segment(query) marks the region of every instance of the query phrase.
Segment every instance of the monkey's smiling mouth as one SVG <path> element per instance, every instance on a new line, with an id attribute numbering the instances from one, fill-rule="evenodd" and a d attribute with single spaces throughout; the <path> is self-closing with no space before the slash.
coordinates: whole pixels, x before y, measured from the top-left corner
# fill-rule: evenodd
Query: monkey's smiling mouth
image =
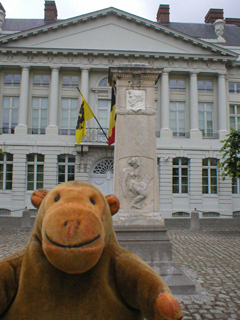
<path id="1" fill-rule="evenodd" d="M 91 240 L 90 240 L 86 242 L 74 245 L 63 245 L 56 242 L 50 239 L 45 230 L 45 235 L 48 241 L 54 245 L 61 248 L 79 248 L 92 243 L 101 237 L 100 236 L 100 235 L 97 236 Z"/>

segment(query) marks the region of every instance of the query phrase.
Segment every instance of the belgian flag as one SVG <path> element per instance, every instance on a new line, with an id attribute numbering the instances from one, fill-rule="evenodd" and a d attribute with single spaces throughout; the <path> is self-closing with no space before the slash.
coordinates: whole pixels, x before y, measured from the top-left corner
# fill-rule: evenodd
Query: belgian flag
<path id="1" fill-rule="evenodd" d="M 86 121 L 89 120 L 94 117 L 94 115 L 88 104 L 80 91 L 79 89 L 79 91 L 82 97 L 82 101 L 80 109 L 78 116 L 77 124 L 75 133 L 76 139 L 77 144 L 80 144 L 82 141 L 82 137 L 85 136 L 86 136 Z"/>
<path id="2" fill-rule="evenodd" d="M 108 140 L 108 146 L 109 146 L 115 142 L 115 129 L 116 117 L 115 113 L 116 109 L 116 101 L 113 87 L 112 90 L 111 106 L 110 119 L 109 123 Z"/>

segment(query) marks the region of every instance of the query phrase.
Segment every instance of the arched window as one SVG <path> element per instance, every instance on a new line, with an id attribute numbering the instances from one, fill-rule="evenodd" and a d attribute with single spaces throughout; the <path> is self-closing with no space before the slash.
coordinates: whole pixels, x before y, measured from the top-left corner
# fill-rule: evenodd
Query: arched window
<path id="1" fill-rule="evenodd" d="M 0 208 L 0 216 L 10 216 L 11 214 L 11 210 L 3 208 Z"/>
<path id="2" fill-rule="evenodd" d="M 190 214 L 186 212 L 174 212 L 173 214 L 172 212 L 172 217 L 190 217 Z"/>
<path id="3" fill-rule="evenodd" d="M 63 154 L 58 156 L 58 184 L 61 183 L 74 180 L 75 178 L 75 156 L 73 155 Z"/>
<path id="4" fill-rule="evenodd" d="M 217 212 L 203 212 L 202 215 L 204 217 L 220 217 L 220 214 Z"/>
<path id="5" fill-rule="evenodd" d="M 101 87 L 105 87 L 109 86 L 108 82 L 108 78 L 106 77 L 104 78 L 100 81 L 98 86 Z"/>
<path id="6" fill-rule="evenodd" d="M 174 158 L 173 160 L 172 185 L 172 192 L 175 193 L 188 193 L 189 179 L 189 159 L 187 158 Z"/>

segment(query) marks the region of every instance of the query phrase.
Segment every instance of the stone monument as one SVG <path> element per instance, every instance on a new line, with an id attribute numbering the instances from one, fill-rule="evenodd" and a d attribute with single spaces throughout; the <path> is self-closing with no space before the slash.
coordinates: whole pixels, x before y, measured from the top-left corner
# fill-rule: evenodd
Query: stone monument
<path id="1" fill-rule="evenodd" d="M 130 65 L 132 66 L 112 67 L 109 70 L 109 84 L 115 88 L 116 98 L 116 119 L 114 161 L 114 193 L 120 200 L 120 210 L 117 215 L 113 217 L 114 228 L 117 234 L 118 240 L 122 246 L 137 254 L 159 273 L 170 287 L 173 293 L 182 293 L 183 288 L 181 284 L 186 285 L 186 280 L 181 271 L 172 265 L 172 247 L 168 237 L 163 218 L 160 212 L 159 201 L 159 177 L 157 165 L 156 135 L 155 124 L 155 108 L 154 104 L 155 86 L 163 69 L 150 67 L 143 65 Z M 195 289 L 192 283 L 185 292 L 192 293 Z"/>

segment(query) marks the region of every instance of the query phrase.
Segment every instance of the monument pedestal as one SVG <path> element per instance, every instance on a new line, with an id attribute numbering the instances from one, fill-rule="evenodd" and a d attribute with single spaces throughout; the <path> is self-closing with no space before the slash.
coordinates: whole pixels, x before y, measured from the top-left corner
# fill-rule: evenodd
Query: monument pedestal
<path id="1" fill-rule="evenodd" d="M 114 225 L 115 230 L 119 244 L 128 250 L 136 254 L 142 259 L 158 273 L 169 287 L 172 293 L 175 294 L 187 295 L 196 293 L 195 284 L 177 267 L 172 263 L 172 245 L 167 235 L 167 231 L 164 226 L 152 225 Z"/>

